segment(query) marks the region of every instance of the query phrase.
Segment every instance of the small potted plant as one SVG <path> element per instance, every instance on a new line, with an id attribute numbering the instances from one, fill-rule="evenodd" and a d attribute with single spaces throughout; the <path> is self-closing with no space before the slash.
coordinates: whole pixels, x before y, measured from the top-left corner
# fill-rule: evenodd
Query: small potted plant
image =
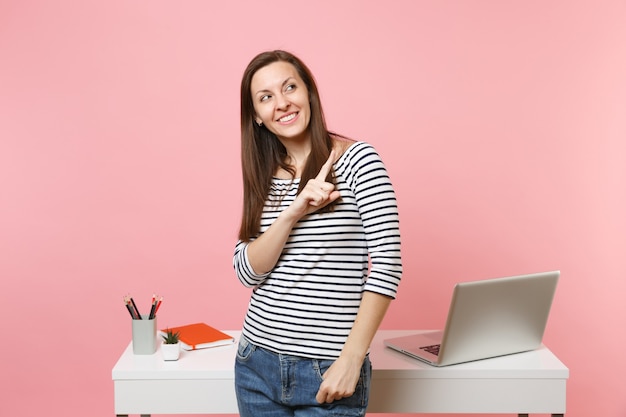
<path id="1" fill-rule="evenodd" d="M 164 360 L 174 361 L 179 359 L 180 349 L 179 332 L 174 333 L 170 329 L 166 329 L 165 334 L 162 335 L 163 342 L 161 346 L 161 352 Z"/>

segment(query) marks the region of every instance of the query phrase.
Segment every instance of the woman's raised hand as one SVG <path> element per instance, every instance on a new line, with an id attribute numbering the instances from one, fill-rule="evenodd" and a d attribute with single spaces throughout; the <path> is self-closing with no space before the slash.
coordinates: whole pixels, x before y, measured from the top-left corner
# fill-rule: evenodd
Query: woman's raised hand
<path id="1" fill-rule="evenodd" d="M 332 168 L 335 157 L 335 151 L 332 150 L 327 160 L 321 168 L 318 174 L 315 178 L 309 180 L 304 188 L 291 205 L 289 209 L 293 211 L 299 218 L 303 216 L 314 212 L 328 205 L 340 197 L 339 191 L 335 190 L 334 184 L 325 181 Z"/>

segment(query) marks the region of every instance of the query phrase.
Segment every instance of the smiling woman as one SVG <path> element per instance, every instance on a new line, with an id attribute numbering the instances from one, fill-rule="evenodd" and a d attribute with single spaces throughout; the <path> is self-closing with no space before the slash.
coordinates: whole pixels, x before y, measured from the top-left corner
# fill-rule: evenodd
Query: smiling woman
<path id="1" fill-rule="evenodd" d="M 262 124 L 279 138 L 282 143 L 290 142 L 290 148 L 306 153 L 310 150 L 305 148 L 309 140 L 308 128 L 310 117 L 309 93 L 304 82 L 298 74 L 294 66 L 284 61 L 278 61 L 260 69 L 252 78 L 251 91 L 254 98 L 254 107 L 256 114 L 256 121 L 258 125 Z M 301 158 L 300 165 L 305 162 Z M 293 159 L 296 155 L 290 155 Z"/>
<path id="2" fill-rule="evenodd" d="M 325 120 L 316 83 L 311 71 L 299 58 L 287 52 L 278 50 L 259 54 L 250 62 L 241 82 L 241 126 L 242 168 L 244 179 L 244 211 L 239 237 L 242 241 L 259 232 L 260 214 L 267 196 L 272 178 L 300 178 L 298 192 L 302 191 L 309 180 L 318 176 L 320 167 L 327 161 L 331 149 L 337 148 L 337 156 L 342 153 L 351 142 L 327 130 Z M 304 130 L 299 135 L 283 137 L 283 141 L 270 129 L 284 128 L 283 124 L 277 121 L 276 112 L 276 100 L 280 106 L 293 107 L 308 116 L 296 114 L 299 123 L 304 122 Z M 320 211 L 328 211 L 335 205 L 336 201 L 331 201 Z M 261 103 L 267 104 L 267 110 L 257 110 Z M 325 179 L 331 183 L 335 181 L 329 174 Z M 299 97 L 298 100 L 290 99 L 294 94 Z M 278 118 L 286 116 L 283 108 L 283 114 L 279 113 Z M 289 83 L 290 78 L 301 83 Z M 303 98 L 301 89 L 308 93 Z"/>
<path id="3" fill-rule="evenodd" d="M 397 205 L 394 191 L 382 161 L 371 145 L 353 141 L 330 132 L 326 128 L 315 82 L 310 71 L 298 58 L 283 50 L 258 54 L 245 71 L 241 87 L 242 109 L 242 154 L 244 185 L 244 214 L 233 261 L 238 278 L 245 286 L 254 288 L 245 319 L 235 369 L 236 390 L 240 414 L 244 416 L 294 416 L 295 410 L 307 410 L 308 415 L 364 415 L 368 404 L 371 367 L 367 354 L 371 341 L 396 293 L 402 271 Z"/>

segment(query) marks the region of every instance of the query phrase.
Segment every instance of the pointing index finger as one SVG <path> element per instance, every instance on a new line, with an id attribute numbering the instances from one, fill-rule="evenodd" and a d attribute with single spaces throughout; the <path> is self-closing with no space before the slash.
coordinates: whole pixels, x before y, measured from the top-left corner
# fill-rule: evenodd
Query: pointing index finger
<path id="1" fill-rule="evenodd" d="M 326 179 L 328 175 L 332 168 L 333 162 L 334 164 L 335 151 L 331 150 L 329 157 L 322 167 L 321 168 L 318 174 L 315 179 L 321 181 L 326 181 Z"/>

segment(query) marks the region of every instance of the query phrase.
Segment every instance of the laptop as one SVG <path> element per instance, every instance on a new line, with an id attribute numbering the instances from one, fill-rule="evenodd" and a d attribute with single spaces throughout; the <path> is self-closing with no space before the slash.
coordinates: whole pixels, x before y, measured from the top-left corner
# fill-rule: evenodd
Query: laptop
<path id="1" fill-rule="evenodd" d="M 557 284 L 561 271 L 550 271 L 539 273 L 476 281 L 457 283 L 454 288 L 451 302 L 444 330 L 393 338 L 384 340 L 385 346 L 435 366 L 445 366 L 533 350 L 540 347 L 544 333 Z"/>

